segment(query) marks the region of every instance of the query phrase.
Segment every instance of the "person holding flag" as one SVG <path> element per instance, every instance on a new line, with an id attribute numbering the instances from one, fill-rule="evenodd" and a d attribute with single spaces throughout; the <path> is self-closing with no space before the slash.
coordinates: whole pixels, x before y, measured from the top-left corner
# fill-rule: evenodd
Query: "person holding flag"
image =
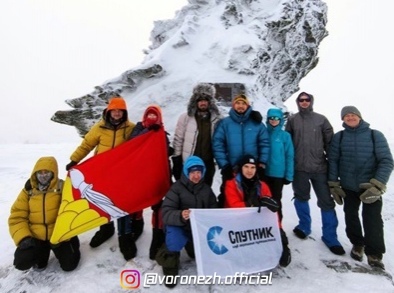
<path id="1" fill-rule="evenodd" d="M 83 141 L 72 154 L 70 157 L 71 161 L 66 167 L 67 172 L 80 162 L 93 150 L 95 155 L 105 152 L 114 148 L 127 141 L 130 136 L 135 124 L 129 121 L 127 108 L 125 100 L 119 96 L 115 96 L 110 99 L 107 107 L 103 112 L 102 119 L 94 125 L 84 137 Z M 127 227 L 122 223 L 127 220 L 118 217 L 118 237 L 120 249 L 126 261 L 136 256 L 136 248 L 135 243 L 131 236 L 131 231 L 126 229 Z M 114 224 L 112 221 L 101 226 L 90 241 L 90 246 L 94 248 L 99 246 L 113 236 L 114 232 Z M 130 219 L 129 215 L 124 218 Z"/>
<path id="2" fill-rule="evenodd" d="M 157 105 L 150 105 L 145 109 L 143 116 L 142 121 L 138 121 L 131 134 L 131 139 L 146 133 L 151 130 L 156 131 L 164 127 L 163 122 L 161 108 Z M 161 212 L 162 198 L 157 204 L 151 206 L 152 211 L 152 217 L 151 221 L 152 225 L 152 238 L 149 253 L 149 258 L 154 260 L 157 252 L 164 242 L 164 236 Z M 135 241 L 141 234 L 144 226 L 143 211 L 141 210 L 131 214 L 131 230 L 134 235 Z M 166 131 L 166 139 L 168 158 L 173 154 L 174 150 L 170 145 L 168 137 L 169 134 Z M 168 167 L 170 173 L 171 171 L 170 162 L 168 162 Z M 170 184 L 172 183 L 170 178 Z"/>
<path id="3" fill-rule="evenodd" d="M 273 212 L 278 212 L 280 206 L 272 197 L 271 192 L 268 186 L 264 181 L 260 180 L 257 174 L 258 162 L 252 155 L 244 155 L 239 161 L 237 167 L 237 171 L 233 179 L 226 181 L 224 188 L 225 195 L 224 200 L 224 208 L 260 207 L 262 206 L 266 207 Z M 291 261 L 291 255 L 290 250 L 288 247 L 288 240 L 286 235 L 281 227 L 281 223 L 278 219 L 283 249 L 279 264 L 284 267 L 288 266 Z"/>
<path id="4" fill-rule="evenodd" d="M 190 224 L 190 209 L 195 208 L 217 208 L 217 202 L 216 197 L 210 186 L 206 184 L 203 180 L 206 170 L 205 165 L 201 158 L 194 156 L 190 156 L 184 163 L 182 174 L 180 179 L 173 184 L 166 195 L 162 205 L 162 210 L 165 233 L 165 244 L 161 247 L 156 255 L 156 259 L 159 265 L 162 265 L 164 276 L 177 276 L 179 273 L 179 266 L 180 252 L 184 247 L 190 257 L 194 258 L 194 252 L 191 227 Z M 166 287 L 174 287 L 176 284 L 176 278 L 172 278 L 175 282 L 170 282 L 166 277 Z"/>

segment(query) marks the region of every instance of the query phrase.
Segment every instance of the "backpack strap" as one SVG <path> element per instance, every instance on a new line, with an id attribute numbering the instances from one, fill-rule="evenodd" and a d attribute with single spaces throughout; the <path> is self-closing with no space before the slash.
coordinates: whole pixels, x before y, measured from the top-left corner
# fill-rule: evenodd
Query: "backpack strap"
<path id="1" fill-rule="evenodd" d="M 29 196 L 29 197 L 31 196 L 33 192 L 32 193 L 33 189 L 30 181 L 30 177 L 25 183 L 25 184 L 24 188 L 27 193 Z"/>

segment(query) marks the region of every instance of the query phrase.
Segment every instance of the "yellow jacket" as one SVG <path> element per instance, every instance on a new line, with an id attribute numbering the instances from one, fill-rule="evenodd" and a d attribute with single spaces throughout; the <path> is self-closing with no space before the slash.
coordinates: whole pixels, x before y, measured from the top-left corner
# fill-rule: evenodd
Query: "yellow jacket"
<path id="1" fill-rule="evenodd" d="M 134 128 L 135 124 L 127 120 L 124 122 L 117 128 L 112 127 L 109 123 L 106 123 L 104 119 L 102 119 L 94 125 L 85 136 L 81 144 L 73 153 L 70 157 L 71 160 L 78 163 L 90 153 L 95 148 L 94 155 L 107 151 L 115 147 L 128 140 L 132 131 Z"/>
<path id="2" fill-rule="evenodd" d="M 42 240 L 49 240 L 52 234 L 57 216 L 59 207 L 61 202 L 61 191 L 57 190 L 59 189 L 58 166 L 55 157 L 41 157 L 36 163 L 31 174 L 30 181 L 31 188 L 27 186 L 30 184 L 28 181 L 20 193 L 11 208 L 11 213 L 8 220 L 10 234 L 17 246 L 23 238 L 30 236 Z M 38 182 L 36 178 L 35 172 L 43 169 L 48 170 L 53 172 L 54 176 L 50 183 L 48 190 L 44 192 L 38 189 Z"/>

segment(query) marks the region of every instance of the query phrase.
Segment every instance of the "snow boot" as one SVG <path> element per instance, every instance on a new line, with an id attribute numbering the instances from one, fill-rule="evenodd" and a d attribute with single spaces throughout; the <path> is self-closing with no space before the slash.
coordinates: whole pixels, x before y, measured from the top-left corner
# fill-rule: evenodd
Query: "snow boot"
<path id="1" fill-rule="evenodd" d="M 337 235 L 336 230 L 338 225 L 338 221 L 335 210 L 333 209 L 331 210 L 325 211 L 321 210 L 322 224 L 322 232 L 323 236 L 321 238 L 322 240 L 330 250 L 333 253 L 337 255 L 344 255 L 345 251 L 340 243 L 337 238 Z"/>
<path id="2" fill-rule="evenodd" d="M 311 232 L 311 222 L 310 211 L 309 202 L 307 201 L 303 201 L 296 198 L 294 200 L 294 204 L 298 218 L 299 218 L 299 224 L 295 227 L 293 231 L 297 237 L 301 239 L 305 239 Z"/>
<path id="3" fill-rule="evenodd" d="M 115 229 L 114 230 L 114 225 L 113 221 L 108 223 L 101 226 L 100 227 L 99 231 L 97 231 L 91 240 L 89 245 L 93 248 L 100 246 L 103 243 L 109 239 L 113 236 Z"/>
<path id="4" fill-rule="evenodd" d="M 156 260 L 158 264 L 162 266 L 164 277 L 165 275 L 165 280 L 164 282 L 166 287 L 171 288 L 175 287 L 177 284 L 177 280 L 176 276 L 178 276 L 179 272 L 180 253 L 178 252 L 174 252 L 168 251 L 168 250 L 164 244 L 159 250 L 157 254 L 156 255 Z"/>
<path id="5" fill-rule="evenodd" d="M 120 250 L 124 257 L 126 261 L 127 261 L 135 257 L 137 253 L 137 249 L 132 233 L 127 234 L 123 235 L 122 235 L 118 237 L 119 246 Z"/>
<path id="6" fill-rule="evenodd" d="M 385 267 L 382 261 L 382 257 L 381 256 L 371 255 L 367 255 L 367 259 L 368 263 L 372 268 L 376 268 L 380 269 L 385 270 Z"/>
<path id="7" fill-rule="evenodd" d="M 285 267 L 286 267 L 290 264 L 291 260 L 291 252 L 288 246 L 288 239 L 283 229 L 280 229 L 281 237 L 281 238 L 283 249 L 281 257 L 279 261 L 280 266 Z"/>
<path id="8" fill-rule="evenodd" d="M 354 260 L 359 261 L 361 262 L 363 258 L 364 252 L 364 246 L 362 245 L 353 245 L 352 249 L 350 253 L 350 255 Z"/>
<path id="9" fill-rule="evenodd" d="M 165 235 L 163 229 L 156 228 L 152 228 L 152 240 L 150 246 L 149 253 L 149 257 L 151 260 L 155 260 L 155 257 L 160 247 L 164 244 L 165 240 Z"/>

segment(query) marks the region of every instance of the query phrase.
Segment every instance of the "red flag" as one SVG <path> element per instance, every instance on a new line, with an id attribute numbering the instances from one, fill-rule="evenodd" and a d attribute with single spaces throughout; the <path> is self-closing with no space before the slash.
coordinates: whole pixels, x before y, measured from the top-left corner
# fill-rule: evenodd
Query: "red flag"
<path id="1" fill-rule="evenodd" d="M 63 198 L 51 242 L 56 243 L 98 226 L 112 219 L 141 210 L 154 204 L 162 199 L 170 187 L 170 174 L 167 150 L 166 132 L 161 128 L 158 132 L 151 131 L 130 140 L 109 151 L 96 155 L 70 170 L 68 175 L 71 180 L 71 184 L 65 184 L 63 192 Z"/>

